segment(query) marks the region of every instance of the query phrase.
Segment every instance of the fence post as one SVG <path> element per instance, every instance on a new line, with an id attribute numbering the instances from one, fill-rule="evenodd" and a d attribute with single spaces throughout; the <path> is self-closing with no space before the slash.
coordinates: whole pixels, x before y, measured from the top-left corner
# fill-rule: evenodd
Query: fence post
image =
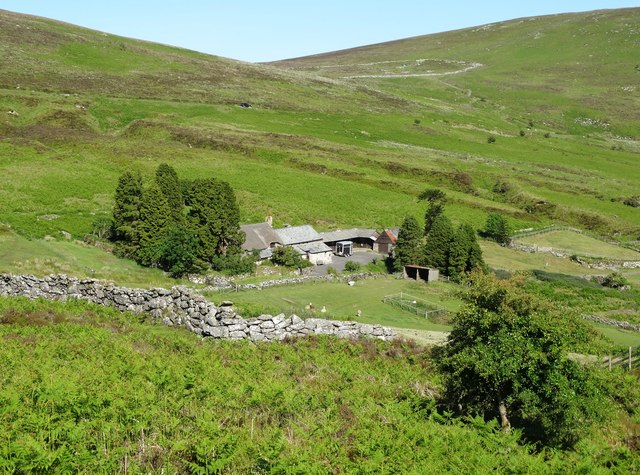
<path id="1" fill-rule="evenodd" d="M 630 345 L 628 355 L 628 366 L 630 373 L 632 369 L 632 348 Z"/>
<path id="2" fill-rule="evenodd" d="M 608 359 L 608 368 L 610 372 L 612 369 L 612 356 L 610 355 Z"/>

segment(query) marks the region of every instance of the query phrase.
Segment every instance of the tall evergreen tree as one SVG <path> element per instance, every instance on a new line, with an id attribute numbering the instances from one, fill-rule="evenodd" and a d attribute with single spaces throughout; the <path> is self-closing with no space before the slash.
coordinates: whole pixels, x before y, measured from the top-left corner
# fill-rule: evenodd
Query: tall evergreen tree
<path id="1" fill-rule="evenodd" d="M 140 213 L 140 203 L 142 196 L 142 179 L 140 173 L 135 174 L 129 171 L 127 171 L 120 176 L 115 192 L 114 201 L 112 238 L 116 243 L 116 251 L 121 255 L 128 257 L 133 257 L 138 247 L 137 225 Z"/>
<path id="2" fill-rule="evenodd" d="M 240 213 L 233 190 L 228 183 L 215 179 L 196 179 L 192 184 L 188 199 L 188 203 L 190 207 L 188 216 L 191 229 L 198 239 L 198 258 L 208 262 L 215 256 L 223 255 L 229 252 L 239 252 L 244 236 L 239 226 Z"/>
<path id="3" fill-rule="evenodd" d="M 481 249 L 477 241 L 476 232 L 469 224 L 465 223 L 459 226 L 455 232 L 454 238 L 450 247 L 448 269 L 448 274 L 452 279 L 457 281 L 462 278 L 464 274 L 476 269 L 484 270 L 485 266 L 482 255 Z"/>
<path id="4" fill-rule="evenodd" d="M 443 214 L 446 201 L 446 194 L 442 191 L 438 189 L 427 189 L 418 196 L 419 201 L 426 200 L 428 203 L 425 215 L 425 219 L 424 236 L 428 235 L 436 218 Z"/>
<path id="5" fill-rule="evenodd" d="M 427 237 L 423 252 L 423 260 L 425 264 L 438 269 L 444 274 L 448 274 L 450 251 L 451 245 L 454 238 L 454 231 L 450 221 L 445 215 L 441 214 L 435 220 Z"/>
<path id="6" fill-rule="evenodd" d="M 478 242 L 476 232 L 470 224 L 464 223 L 462 226 L 462 231 L 467 235 L 467 239 L 469 243 L 469 247 L 466 265 L 465 266 L 465 272 L 469 272 L 475 269 L 485 270 L 486 266 L 483 258 L 482 251 Z"/>
<path id="7" fill-rule="evenodd" d="M 425 236 L 429 234 L 431 230 L 436 219 L 444 213 L 444 203 L 440 201 L 433 201 L 428 204 L 425 214 L 425 221 L 424 234 Z"/>
<path id="8" fill-rule="evenodd" d="M 416 219 L 411 216 L 406 216 L 399 230 L 397 241 L 394 250 L 394 268 L 397 272 L 402 271 L 405 265 L 412 264 L 418 264 L 420 261 L 420 252 L 422 237 L 422 231 Z"/>
<path id="9" fill-rule="evenodd" d="M 161 255 L 161 245 L 171 224 L 170 208 L 167 200 L 157 184 L 153 183 L 143 191 L 140 207 L 140 214 L 137 228 L 137 232 L 139 239 L 139 246 L 136 253 L 136 258 L 142 265 L 149 266 L 158 265 Z"/>
<path id="10" fill-rule="evenodd" d="M 183 222 L 184 216 L 183 212 L 184 208 L 184 199 L 182 193 L 182 187 L 177 174 L 172 167 L 165 163 L 161 163 L 156 170 L 155 180 L 166 199 L 169 207 L 173 223 L 179 224 Z"/>
<path id="11" fill-rule="evenodd" d="M 485 236 L 503 245 L 509 243 L 510 239 L 511 230 L 506 218 L 501 213 L 490 213 L 487 217 L 484 233 Z"/>
<path id="12" fill-rule="evenodd" d="M 450 278 L 455 281 L 459 281 L 464 274 L 468 263 L 471 246 L 469 236 L 461 224 L 455 232 L 454 237 L 451 243 L 449 251 L 448 268 L 447 272 Z"/>

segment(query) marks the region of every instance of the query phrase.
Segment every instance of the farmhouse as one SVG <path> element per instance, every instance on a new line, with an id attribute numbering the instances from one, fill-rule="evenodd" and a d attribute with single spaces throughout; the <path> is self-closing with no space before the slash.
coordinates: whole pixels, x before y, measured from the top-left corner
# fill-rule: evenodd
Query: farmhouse
<path id="1" fill-rule="evenodd" d="M 321 235 L 314 230 L 310 225 L 297 226 L 281 228 L 273 230 L 280 239 L 283 245 L 292 247 L 298 251 L 302 257 L 308 260 L 315 265 L 321 265 L 331 263 L 332 259 L 332 249 L 323 243 Z"/>
<path id="2" fill-rule="evenodd" d="M 392 253 L 396 243 L 398 235 L 399 229 L 386 229 L 378 236 L 373 245 L 373 250 L 381 254 L 388 254 Z"/>
<path id="3" fill-rule="evenodd" d="M 245 252 L 251 252 L 254 250 L 258 250 L 261 261 L 262 260 L 271 258 L 272 251 L 275 247 L 282 246 L 283 242 L 267 221 L 262 223 L 242 225 L 240 228 L 246 235 L 245 240 L 241 247 Z"/>
<path id="4" fill-rule="evenodd" d="M 351 243 L 351 248 L 373 249 L 375 242 L 379 235 L 375 230 L 371 229 L 352 228 L 354 229 L 342 230 L 338 230 L 330 232 L 320 233 L 321 236 L 324 243 L 331 248 L 334 253 L 342 254 L 341 249 L 345 244 Z"/>

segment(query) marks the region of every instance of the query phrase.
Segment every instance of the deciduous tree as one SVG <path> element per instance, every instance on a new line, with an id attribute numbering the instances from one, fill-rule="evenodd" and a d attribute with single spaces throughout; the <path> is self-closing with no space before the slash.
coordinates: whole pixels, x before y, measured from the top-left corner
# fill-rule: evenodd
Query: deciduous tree
<path id="1" fill-rule="evenodd" d="M 468 415 L 483 415 L 487 418 L 499 418 L 503 429 L 508 432 L 512 425 L 522 429 L 529 436 L 551 445 L 572 446 L 592 422 L 601 419 L 603 412 L 603 393 L 596 380 L 589 371 L 567 357 L 569 339 L 588 334 L 583 322 L 570 315 L 553 315 L 549 306 L 522 292 L 522 282 L 500 281 L 492 276 L 474 272 L 465 298 L 466 304 L 454 317 L 453 328 L 446 345 L 435 351 L 435 363 L 444 376 L 444 400 L 455 410 Z"/>

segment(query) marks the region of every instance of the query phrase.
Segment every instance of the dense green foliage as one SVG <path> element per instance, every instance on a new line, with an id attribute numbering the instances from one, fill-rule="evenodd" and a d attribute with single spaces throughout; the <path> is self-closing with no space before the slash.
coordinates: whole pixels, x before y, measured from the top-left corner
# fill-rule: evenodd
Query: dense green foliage
<path id="1" fill-rule="evenodd" d="M 604 472 L 631 473 L 638 471 L 640 456 L 625 444 L 622 433 L 609 445 L 605 437 L 596 433 L 575 451 L 537 450 L 521 443 L 518 433 L 501 434 L 495 423 L 476 418 L 460 420 L 435 412 L 433 394 L 438 392 L 436 376 L 430 372 L 429 353 L 408 343 L 353 342 L 317 337 L 275 344 L 250 344 L 246 342 L 205 341 L 180 330 L 138 323 L 137 318 L 81 303 L 55 304 L 0 298 L 0 470 L 4 473 L 217 473 L 439 473 L 504 472 L 506 467 L 518 473 Z M 638 405 L 637 385 L 616 375 L 621 400 Z"/>
<path id="2" fill-rule="evenodd" d="M 423 251 L 422 261 L 427 265 L 441 270 L 444 275 L 448 275 L 451 249 L 456 236 L 450 220 L 445 214 L 440 214 L 435 219 L 427 236 Z"/>
<path id="3" fill-rule="evenodd" d="M 131 257 L 135 255 L 138 245 L 137 225 L 140 217 L 140 205 L 143 190 L 142 185 L 142 178 L 140 174 L 136 174 L 126 171 L 120 177 L 115 192 L 113 214 L 113 227 L 112 238 L 116 244 L 118 252 L 125 257 Z"/>
<path id="4" fill-rule="evenodd" d="M 572 446 L 593 427 L 594 423 L 604 421 L 606 409 L 605 392 L 593 371 L 567 358 L 568 348 L 588 338 L 589 332 L 586 325 L 570 314 L 554 315 L 548 306 L 524 293 L 517 282 L 503 282 L 482 273 L 473 273 L 466 298 L 467 304 L 456 315 L 453 321 L 454 327 L 445 346 L 438 350 L 436 360 L 438 368 L 445 374 L 445 399 L 450 405 L 466 414 L 479 414 L 488 418 L 501 418 L 502 430 L 510 430 L 512 424 L 523 430 L 528 437 L 549 445 Z"/>
<path id="5" fill-rule="evenodd" d="M 198 243 L 195 237 L 184 226 L 174 225 L 167 232 L 160 245 L 160 253 L 159 262 L 161 267 L 175 276 L 181 276 L 191 271 L 196 269 Z"/>
<path id="6" fill-rule="evenodd" d="M 476 232 L 469 224 L 465 223 L 459 226 L 455 233 L 454 238 L 449 249 L 448 274 L 454 281 L 458 281 L 467 273 L 475 269 L 483 269 L 486 267 L 482 256 L 482 251 L 477 240 Z"/>
<path id="7" fill-rule="evenodd" d="M 444 205 L 446 201 L 446 195 L 442 190 L 436 189 L 427 189 L 421 193 L 418 197 L 419 200 L 426 200 L 428 203 L 425 215 L 424 235 L 427 236 L 431 230 L 434 222 L 437 217 L 444 213 Z"/>
<path id="8" fill-rule="evenodd" d="M 184 218 L 184 200 L 182 194 L 182 188 L 177 173 L 172 167 L 165 163 L 161 163 L 156 170 L 155 180 L 166 199 L 170 210 L 172 220 L 176 224 L 181 224 Z"/>
<path id="9" fill-rule="evenodd" d="M 143 190 L 142 198 L 140 203 L 139 218 L 136 227 L 138 238 L 138 248 L 136 252 L 136 257 L 139 263 L 146 266 L 154 266 L 160 264 L 163 244 L 172 221 L 171 209 L 165 196 L 157 184 L 153 183 Z"/>
<path id="10" fill-rule="evenodd" d="M 311 263 L 302 257 L 298 251 L 292 247 L 288 246 L 281 246 L 273 249 L 271 260 L 275 265 L 279 265 L 295 269 L 310 267 Z"/>
<path id="11" fill-rule="evenodd" d="M 207 266 L 233 274 L 252 272 L 256 258 L 242 257 L 240 246 L 245 235 L 239 229 L 239 210 L 233 190 L 228 183 L 215 179 L 200 179 L 188 182 L 186 200 L 183 200 L 182 186 L 174 169 L 162 163 L 156 170 L 156 180 L 143 189 L 141 176 L 126 172 L 120 177 L 115 197 L 112 238 L 122 256 L 135 258 L 142 266 L 158 266 L 176 276 L 180 276 L 191 271 L 204 270 Z M 184 220 L 185 202 L 188 206 L 188 219 Z"/>
<path id="12" fill-rule="evenodd" d="M 484 236 L 495 241 L 500 244 L 508 244 L 511 237 L 511 229 L 507 220 L 501 213 L 490 213 L 487 218 L 483 232 Z"/>
<path id="13" fill-rule="evenodd" d="M 197 179 L 192 182 L 186 200 L 188 207 L 188 219 L 189 227 L 196 236 L 199 244 L 198 249 L 198 257 L 204 261 L 210 262 L 214 256 L 221 256 L 229 252 L 234 253 L 239 251 L 245 235 L 240 230 L 239 225 L 240 213 L 233 190 L 228 183 L 213 178 L 211 179 Z"/>
<path id="14" fill-rule="evenodd" d="M 398 272 L 402 271 L 405 265 L 416 264 L 420 263 L 422 259 L 420 253 L 423 235 L 422 231 L 416 219 L 412 216 L 406 216 L 399 230 L 396 244 L 394 248 L 394 269 Z"/>

